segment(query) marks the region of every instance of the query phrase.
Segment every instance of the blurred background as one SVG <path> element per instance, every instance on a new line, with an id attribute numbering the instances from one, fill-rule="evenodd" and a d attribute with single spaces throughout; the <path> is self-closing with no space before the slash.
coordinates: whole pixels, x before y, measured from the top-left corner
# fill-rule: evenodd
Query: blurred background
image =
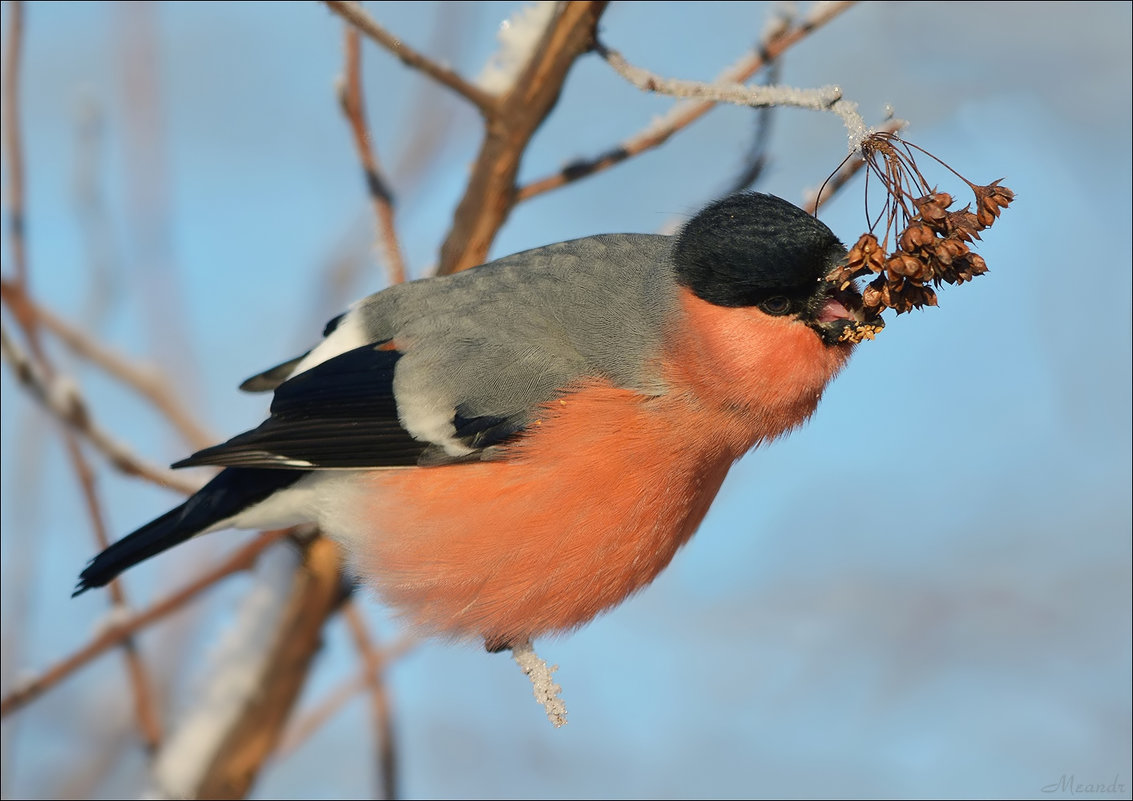
<path id="1" fill-rule="evenodd" d="M 1018 199 L 979 247 L 991 274 L 940 294 L 940 308 L 900 317 L 856 354 L 805 428 L 744 458 L 732 472 L 700 532 L 650 588 L 574 635 L 536 644 L 562 683 L 571 723 L 553 730 L 511 659 L 467 646 L 421 643 L 389 668 L 401 791 L 407 797 L 1037 797 L 1070 795 L 1063 777 L 1104 791 L 1074 797 L 1131 795 L 1131 6 L 1127 3 L 861 3 L 788 50 L 778 80 L 797 87 L 838 84 L 871 124 L 884 120 L 887 105 L 910 123 L 905 135 L 978 184 L 1004 177 Z M 268 401 L 236 392 L 240 380 L 306 349 L 347 302 L 386 285 L 372 248 L 372 213 L 334 85 L 342 70 L 342 21 L 318 3 L 26 3 L 22 87 L 28 265 L 35 298 L 117 350 L 162 372 L 197 418 L 219 439 L 258 424 Z M 98 592 L 70 600 L 76 574 L 95 551 L 83 499 L 55 428 L 2 370 L 3 693 L 86 643 L 108 610 Z M 492 256 L 600 232 L 649 232 L 678 223 L 735 182 L 757 135 L 755 111 L 721 107 L 656 150 L 518 206 L 494 242 Z M 136 737 L 122 658 L 110 652 L 3 722 L 3 796 L 131 798 L 147 787 L 147 758 Z M 474 108 L 364 41 L 365 98 L 375 145 L 398 198 L 398 227 L 412 277 L 431 272 L 482 132 Z M 754 45 L 776 5 L 744 2 L 613 3 L 600 21 L 601 38 L 633 63 L 667 76 L 708 80 Z M 575 64 L 558 105 L 523 159 L 521 183 L 615 147 L 673 103 L 635 90 L 593 54 Z M 362 798 L 376 793 L 374 748 L 365 694 L 359 693 L 315 733 L 267 765 L 252 797 Z M 162 719 L 171 730 L 191 707 L 249 577 L 235 576 L 137 640 L 157 679 Z M 475 78 L 497 47 L 497 34 L 515 3 L 367 3 L 373 16 L 417 48 Z M 836 116 L 783 108 L 773 114 L 759 189 L 801 202 L 845 157 L 845 132 Z M 167 465 L 190 450 L 147 403 L 59 348 L 56 361 L 77 379 L 98 421 L 140 456 Z M 124 582 L 139 609 L 254 535 L 219 532 L 132 571 Z M 171 507 L 177 495 L 118 474 L 93 455 L 112 538 Z M 358 659 L 341 619 L 332 621 L 299 707 L 310 710 L 357 672 Z M 820 213 L 846 243 L 866 230 L 861 175 Z M 399 636 L 380 605 L 366 597 L 362 608 L 383 643 Z M 958 196 L 961 188 L 943 170 L 929 174 Z M 11 236 L 5 227 L 4 276 L 12 274 Z"/>

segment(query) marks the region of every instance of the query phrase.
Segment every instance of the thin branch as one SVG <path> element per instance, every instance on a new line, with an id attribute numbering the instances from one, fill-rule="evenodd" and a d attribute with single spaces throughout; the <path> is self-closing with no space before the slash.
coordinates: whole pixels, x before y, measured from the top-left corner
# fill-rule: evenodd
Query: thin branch
<path id="1" fill-rule="evenodd" d="M 24 168 L 21 128 L 19 90 L 23 29 L 23 2 L 12 2 L 7 27 L 7 38 L 4 45 L 2 96 L 0 100 L 4 125 L 4 151 L 8 166 L 8 181 L 5 187 L 6 220 L 17 279 L 23 285 L 27 280 L 25 225 L 23 202 Z"/>
<path id="2" fill-rule="evenodd" d="M 154 465 L 138 457 L 95 423 L 75 384 L 64 376 L 56 375 L 48 377 L 15 342 L 6 330 L 0 324 L 0 352 L 11 367 L 17 379 L 48 412 L 84 437 L 109 460 L 114 467 L 125 474 L 140 477 L 164 487 L 190 494 L 200 488 L 201 482 Z"/>
<path id="3" fill-rule="evenodd" d="M 391 657 L 379 649 L 372 637 L 363 618 L 354 602 L 349 599 L 344 608 L 344 617 L 363 662 L 367 686 L 370 692 L 371 712 L 378 757 L 380 798 L 393 799 L 398 797 L 397 746 L 394 732 L 392 707 L 385 679 L 385 668 Z"/>
<path id="4" fill-rule="evenodd" d="M 289 529 L 266 532 L 260 535 L 213 568 L 203 573 L 183 588 L 153 604 L 147 609 L 111 623 L 103 629 L 87 644 L 33 678 L 23 682 L 0 700 L 0 717 L 6 716 L 34 700 L 88 663 L 108 650 L 120 645 L 130 636 L 154 622 L 178 610 L 201 593 L 229 575 L 249 569 L 266 548 L 288 535 Z"/>
<path id="5" fill-rule="evenodd" d="M 325 694 L 321 700 L 311 705 L 310 709 L 296 719 L 288 728 L 274 756 L 275 759 L 281 759 L 294 752 L 337 713 L 348 702 L 357 694 L 367 690 L 371 686 L 367 667 L 363 665 L 362 669 L 353 675 L 348 677 Z M 417 644 L 418 640 L 413 635 L 405 635 L 384 649 L 384 664 L 391 664 L 410 650 Z"/>
<path id="6" fill-rule="evenodd" d="M 841 189 L 866 165 L 866 161 L 857 154 L 850 154 L 842 165 L 818 190 L 810 189 L 805 193 L 802 207 L 810 214 L 815 214 L 820 207 L 832 199 L 835 194 Z M 904 120 L 892 119 L 875 128 L 876 132 L 896 133 L 904 128 L 907 124 Z"/>
<path id="7" fill-rule="evenodd" d="M 432 60 L 408 46 L 400 39 L 387 31 L 356 2 L 345 0 L 325 0 L 329 9 L 340 16 L 372 40 L 399 58 L 406 66 L 420 71 L 437 82 L 451 89 L 472 103 L 486 115 L 490 114 L 496 103 L 496 98 L 468 81 L 453 70 Z"/>
<path id="8" fill-rule="evenodd" d="M 846 128 L 850 151 L 857 150 L 870 132 L 854 103 L 843 98 L 840 87 L 831 86 L 814 89 L 802 89 L 779 86 L 750 86 L 738 83 L 709 83 L 663 77 L 644 69 L 630 64 L 617 52 L 599 43 L 597 49 L 610 66 L 625 79 L 642 90 L 678 97 L 703 99 L 753 107 L 786 106 L 818 111 L 828 111 L 838 115 Z"/>
<path id="9" fill-rule="evenodd" d="M 130 683 L 135 703 L 135 714 L 146 750 L 153 752 L 159 745 L 161 740 L 161 727 L 149 672 L 143 662 L 135 640 L 130 636 L 122 641 Z M 105 550 L 110 544 L 101 502 L 95 488 L 95 476 L 74 435 L 69 432 L 64 438 L 67 451 L 78 480 L 99 550 Z M 116 577 L 108 587 L 112 610 L 123 609 L 129 607 L 121 581 Z"/>
<path id="10" fill-rule="evenodd" d="M 770 139 L 775 107 L 769 106 L 755 110 L 755 129 L 742 171 L 732 182 L 725 194 L 732 194 L 746 190 L 755 184 L 761 176 L 768 162 L 768 146 Z M 765 74 L 765 84 L 774 84 L 778 79 L 780 73 L 779 62 L 772 62 Z"/>
<path id="11" fill-rule="evenodd" d="M 558 4 L 555 17 L 509 91 L 497 99 L 497 104 L 487 119 L 487 130 L 464 193 L 455 213 L 453 223 L 442 246 L 438 274 L 450 274 L 485 262 L 491 244 L 516 202 L 516 177 L 528 142 L 555 106 L 570 68 L 578 57 L 594 47 L 596 26 L 608 3 L 579 1 Z"/>
<path id="12" fill-rule="evenodd" d="M 3 148 L 11 169 L 6 191 L 16 278 L 12 288 L 26 301 L 28 294 L 29 271 L 25 243 L 25 208 L 22 141 L 20 134 L 19 70 L 23 28 L 21 3 L 15 3 L 9 21 L 9 37 L 5 44 L 4 63 L 6 78 L 3 87 L 2 106 L 7 125 Z M 73 384 L 60 381 L 41 343 L 37 319 L 29 303 L 10 303 L 10 292 L 4 292 L 4 301 L 9 305 L 31 348 L 32 358 L 22 357 L 23 367 L 15 372 L 20 376 L 41 375 L 45 385 L 70 391 L 44 391 L 44 399 L 57 399 L 75 415 L 89 420 Z M 161 738 L 161 729 L 149 673 L 132 638 L 125 638 L 122 643 L 141 738 L 149 750 L 156 748 Z M 73 429 L 64 428 L 62 434 L 68 458 L 77 477 L 96 541 L 103 550 L 109 545 L 101 502 L 95 487 L 95 476 Z M 10 363 L 17 356 L 17 348 L 7 332 L 0 327 L 0 347 Z M 120 582 L 114 581 L 110 588 L 112 603 L 119 608 L 125 605 L 125 594 Z"/>
<path id="13" fill-rule="evenodd" d="M 388 271 L 388 277 L 391 284 L 403 283 L 406 279 L 406 270 L 394 223 L 394 206 L 393 197 L 371 143 L 372 138 L 366 123 L 361 80 L 361 61 L 359 35 L 357 29 L 347 25 L 344 36 L 345 70 L 345 81 L 341 95 L 342 107 L 349 123 L 359 157 L 363 167 L 368 191 L 375 212 L 377 231 L 377 246 Z"/>
<path id="14" fill-rule="evenodd" d="M 164 415 L 190 446 L 200 449 L 216 442 L 216 438 L 200 425 L 172 391 L 169 384 L 157 372 L 131 362 L 126 358 L 74 326 L 52 311 L 26 296 L 19 301 L 28 305 L 40 324 L 55 335 L 75 354 L 89 361 L 134 390 Z M 18 285 L 0 278 L 0 293 L 7 298 L 20 291 Z"/>
<path id="15" fill-rule="evenodd" d="M 531 682 L 534 696 L 543 707 L 549 720 L 557 728 L 567 724 L 567 710 L 560 696 L 562 687 L 554 682 L 553 675 L 559 666 L 550 666 L 536 654 L 531 641 L 511 648 L 514 660 Z"/>
<path id="16" fill-rule="evenodd" d="M 520 202 L 614 166 L 624 161 L 660 146 L 675 134 L 697 121 L 717 105 L 713 100 L 680 101 L 673 105 L 665 115 L 619 145 L 598 156 L 574 161 L 557 173 L 530 182 L 518 190 L 516 200 Z M 818 29 L 852 6 L 852 2 L 819 3 L 801 24 L 791 27 L 776 26 L 767 33 L 758 49 L 744 56 L 719 74 L 715 82 L 744 82 L 769 63 L 779 58 L 786 50 Z"/>
<path id="17" fill-rule="evenodd" d="M 273 756 L 277 760 L 283 759 L 295 751 L 336 714 L 354 697 L 368 688 L 370 679 L 364 667 L 329 691 L 321 701 L 313 705 L 312 709 L 296 719 L 286 730 Z"/>

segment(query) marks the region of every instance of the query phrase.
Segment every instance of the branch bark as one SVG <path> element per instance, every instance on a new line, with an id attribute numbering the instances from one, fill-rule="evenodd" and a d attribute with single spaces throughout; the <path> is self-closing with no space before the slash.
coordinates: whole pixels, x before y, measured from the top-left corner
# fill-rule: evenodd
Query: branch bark
<path id="1" fill-rule="evenodd" d="M 246 703 L 227 732 L 196 793 L 197 798 L 241 798 L 246 795 L 264 763 L 275 749 L 292 708 L 303 686 L 315 655 L 321 644 L 324 624 L 339 606 L 344 597 L 340 579 L 341 555 L 337 546 L 326 538 L 316 537 L 306 548 L 303 565 L 295 574 L 287 607 L 276 628 L 275 641 L 262 661 L 266 668 L 257 683 L 257 692 L 245 698 Z"/>
<path id="2" fill-rule="evenodd" d="M 607 6 L 607 2 L 571 2 L 561 4 L 554 20 L 548 27 L 532 58 L 511 89 L 485 110 L 486 132 L 465 192 L 457 208 L 451 228 L 442 246 L 438 274 L 451 274 L 485 262 L 492 241 L 517 202 L 516 179 L 523 154 L 531 138 L 556 104 L 570 67 L 579 56 L 593 48 L 599 19 Z"/>

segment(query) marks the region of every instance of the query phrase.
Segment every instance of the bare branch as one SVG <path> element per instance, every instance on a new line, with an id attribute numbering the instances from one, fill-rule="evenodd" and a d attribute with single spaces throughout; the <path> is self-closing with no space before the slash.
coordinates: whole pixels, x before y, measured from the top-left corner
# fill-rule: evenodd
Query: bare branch
<path id="1" fill-rule="evenodd" d="M 606 6 L 607 2 L 572 2 L 559 5 L 553 22 L 548 27 L 530 61 L 507 93 L 498 98 L 498 103 L 487 116 L 487 131 L 464 194 L 457 208 L 452 226 L 442 246 L 438 274 L 450 274 L 485 262 L 492 241 L 517 201 L 515 181 L 523 154 L 532 136 L 554 107 L 570 68 L 579 55 L 593 48 L 597 23 Z"/>
<path id="2" fill-rule="evenodd" d="M 194 448 L 199 449 L 215 443 L 216 437 L 199 424 L 171 390 L 170 386 L 157 372 L 131 362 L 125 357 L 80 330 L 55 313 L 26 296 L 21 302 L 26 302 L 40 324 L 55 335 L 75 354 L 89 361 L 124 383 L 153 404 L 177 430 L 185 441 Z M 0 285 L 4 294 L 18 292 L 17 286 L 1 278 Z"/>
<path id="3" fill-rule="evenodd" d="M 361 670 L 342 681 L 317 702 L 312 704 L 309 710 L 294 720 L 288 727 L 273 758 L 281 759 L 295 751 L 357 694 L 370 688 L 370 680 L 367 668 L 364 664 Z M 418 643 L 417 639 L 411 635 L 404 635 L 383 650 L 384 664 L 390 664 L 410 650 Z"/>
<path id="4" fill-rule="evenodd" d="M 261 671 L 253 686 L 242 697 L 243 706 L 238 710 L 193 796 L 198 797 L 244 797 L 264 763 L 276 747 L 293 705 L 302 687 L 321 641 L 323 626 L 344 598 L 340 578 L 341 552 L 334 542 L 317 536 L 306 546 L 302 568 L 295 571 L 291 589 L 283 612 L 275 617 L 271 645 L 260 654 Z"/>
<path id="5" fill-rule="evenodd" d="M 372 40 L 399 58 L 406 66 L 420 71 L 439 83 L 451 89 L 475 105 L 485 114 L 490 113 L 496 102 L 496 98 L 468 81 L 453 70 L 434 61 L 416 51 L 387 31 L 356 2 L 348 0 L 325 0 L 329 9 L 340 16 Z"/>
<path id="6" fill-rule="evenodd" d="M 393 799 L 398 797 L 397 748 L 394 731 L 392 706 L 384 674 L 385 668 L 390 659 L 390 655 L 382 652 L 374 641 L 355 603 L 351 600 L 345 604 L 344 617 L 363 662 L 367 686 L 370 692 L 371 711 L 374 730 L 375 744 L 378 750 L 379 784 L 381 788 L 380 798 Z"/>
<path id="7" fill-rule="evenodd" d="M 207 571 L 184 587 L 152 605 L 144 611 L 113 622 L 102 630 L 87 644 L 34 678 L 23 682 L 0 701 L 0 718 L 31 702 L 98 656 L 119 645 L 128 637 L 152 623 L 180 609 L 187 603 L 225 577 L 250 568 L 265 549 L 287 535 L 291 530 L 278 530 L 264 533 L 234 553 L 215 567 Z"/>
<path id="8" fill-rule="evenodd" d="M 809 213 L 814 214 L 824 204 L 830 200 L 841 189 L 848 184 L 851 179 L 866 164 L 865 160 L 856 154 L 850 154 L 841 166 L 818 190 L 810 189 L 805 193 L 802 207 Z M 906 122 L 898 119 L 892 119 L 874 129 L 878 132 L 896 133 L 906 126 Z"/>
<path id="9" fill-rule="evenodd" d="M 22 3 L 15 3 L 9 21 L 9 36 L 5 44 L 2 102 L 4 117 L 7 121 L 4 151 L 10 167 L 6 191 L 16 279 L 10 291 L 3 291 L 3 299 L 12 311 L 30 345 L 33 358 L 23 356 L 5 330 L 0 326 L 0 348 L 10 363 L 18 359 L 23 365 L 15 372 L 22 378 L 38 374 L 43 377 L 45 388 L 41 397 L 49 401 L 57 400 L 77 418 L 89 419 L 73 384 L 60 380 L 41 344 L 37 318 L 28 302 L 29 271 L 25 243 L 25 209 L 22 140 L 20 134 L 19 70 L 23 28 Z M 162 735 L 148 671 L 132 638 L 125 638 L 122 643 L 135 705 L 135 713 L 142 739 L 148 749 L 156 748 Z M 95 477 L 73 429 L 64 428 L 62 432 L 67 455 L 78 480 L 95 538 L 101 549 L 109 544 L 101 502 L 95 487 Z M 112 602 L 118 607 L 125 606 L 125 595 L 120 582 L 114 581 L 110 588 Z"/>
<path id="10" fill-rule="evenodd" d="M 403 283 L 406 279 L 406 270 L 394 224 L 394 206 L 392 193 L 383 174 L 371 143 L 372 138 L 366 123 L 361 80 L 361 60 L 358 30 L 347 25 L 344 37 L 345 67 L 345 79 L 341 97 L 343 110 L 349 123 L 364 172 L 368 191 L 375 212 L 377 231 L 377 245 L 388 272 L 388 277 L 391 284 Z"/>
<path id="11" fill-rule="evenodd" d="M 4 151 L 8 166 L 8 181 L 5 187 L 5 204 L 7 208 L 7 223 L 16 275 L 16 280 L 23 284 L 27 282 L 27 266 L 23 198 L 24 170 L 21 128 L 19 92 L 23 26 L 23 2 L 12 2 L 10 6 L 6 40 L 4 45 L 2 98 L 0 102 L 4 126 Z"/>
<path id="12" fill-rule="evenodd" d="M 364 667 L 333 688 L 307 712 L 298 717 L 288 726 L 275 751 L 273 759 L 280 760 L 290 755 L 336 715 L 354 697 L 368 688 L 369 682 L 366 670 Z"/>
<path id="13" fill-rule="evenodd" d="M 829 111 L 841 117 L 846 128 L 851 151 L 856 150 L 870 132 L 857 109 L 857 104 L 843 99 L 840 88 L 831 86 L 814 89 L 801 89 L 779 86 L 750 86 L 738 83 L 708 83 L 663 77 L 630 64 L 617 52 L 600 44 L 596 47 L 605 60 L 624 78 L 642 90 L 678 97 L 704 99 L 754 107 L 787 106 L 819 111 Z"/>
<path id="14" fill-rule="evenodd" d="M 754 132 L 742 170 L 733 180 L 724 194 L 732 194 L 746 190 L 755 184 L 762 175 L 768 161 L 768 149 L 775 107 L 770 106 L 755 109 Z M 780 73 L 779 62 L 772 62 L 764 76 L 766 84 L 775 84 Z"/>
<path id="15" fill-rule="evenodd" d="M 131 689 L 134 696 L 135 712 L 143 742 L 149 751 L 156 749 L 161 741 L 161 727 L 148 670 L 142 660 L 135 640 L 128 636 L 122 642 Z M 76 437 L 69 432 L 64 438 L 67 452 L 77 477 L 99 549 L 104 550 L 110 543 L 106 529 L 102 505 L 95 488 L 95 475 L 80 447 Z M 122 582 L 116 577 L 108 587 L 112 609 L 124 609 L 128 606 Z"/>
<path id="16" fill-rule="evenodd" d="M 601 171 L 662 145 L 672 136 L 698 120 L 717 105 L 713 100 L 679 101 L 664 115 L 641 131 L 605 153 L 589 159 L 575 160 L 556 174 L 532 181 L 518 190 L 516 200 L 520 202 Z M 819 3 L 801 24 L 791 27 L 776 26 L 768 31 L 758 49 L 746 55 L 720 73 L 715 82 L 733 83 L 746 81 L 767 64 L 776 59 L 793 45 L 824 25 L 851 6 L 851 2 Z"/>
<path id="17" fill-rule="evenodd" d="M 17 345 L 6 330 L 0 327 L 0 340 L 2 355 L 12 368 L 17 379 L 48 412 L 83 436 L 110 461 L 115 468 L 126 474 L 140 477 L 162 486 L 189 494 L 200 488 L 201 482 L 154 465 L 138 457 L 117 441 L 94 421 L 83 399 L 74 383 L 66 378 L 58 375 L 48 378 Z"/>

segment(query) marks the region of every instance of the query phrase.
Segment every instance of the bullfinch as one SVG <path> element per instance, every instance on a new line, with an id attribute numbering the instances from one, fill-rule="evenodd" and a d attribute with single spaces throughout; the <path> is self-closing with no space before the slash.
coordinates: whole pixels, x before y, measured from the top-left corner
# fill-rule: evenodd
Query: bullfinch
<path id="1" fill-rule="evenodd" d="M 525 251 L 455 275 L 403 283 L 369 296 L 329 323 L 313 350 L 244 381 L 244 391 L 274 391 L 269 418 L 258 427 L 173 465 L 224 468 L 190 499 L 105 549 L 82 571 L 75 594 L 106 584 L 125 569 L 205 531 L 314 523 L 344 547 L 357 574 L 411 625 L 434 635 L 480 639 L 494 651 L 546 634 L 574 629 L 649 584 L 699 526 L 731 465 L 752 447 L 783 434 L 806 420 L 854 347 L 840 335 L 862 317 L 856 287 L 837 288 L 823 279 L 847 254 L 829 227 L 782 198 L 745 192 L 710 203 L 673 236 L 630 234 L 592 236 Z"/>

